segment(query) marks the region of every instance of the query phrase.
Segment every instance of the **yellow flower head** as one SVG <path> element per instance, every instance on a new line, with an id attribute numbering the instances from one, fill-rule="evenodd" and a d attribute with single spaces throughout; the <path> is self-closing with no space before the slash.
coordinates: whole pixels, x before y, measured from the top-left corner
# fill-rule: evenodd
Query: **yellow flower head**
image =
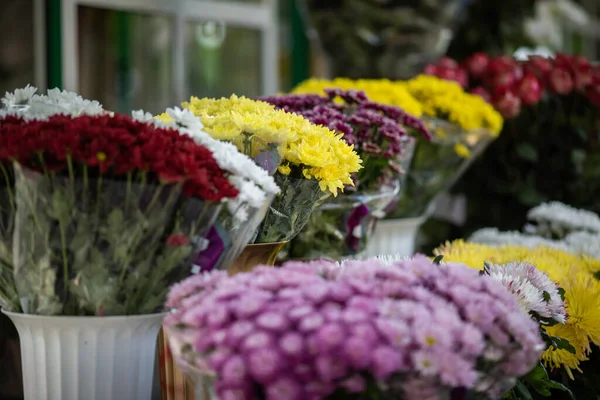
<path id="1" fill-rule="evenodd" d="M 579 369 L 579 363 L 587 359 L 590 349 L 590 343 L 600 345 L 600 283 L 594 277 L 592 273 L 600 270 L 600 261 L 571 254 L 559 250 L 541 246 L 532 249 L 518 246 L 501 246 L 495 247 L 472 243 L 468 243 L 459 240 L 452 243 L 448 243 L 434 251 L 434 255 L 442 255 L 445 261 L 462 263 L 474 268 L 482 269 L 485 262 L 500 264 L 511 262 L 525 262 L 535 265 L 565 290 L 565 301 L 567 306 L 568 318 L 566 323 L 546 328 L 547 332 L 551 335 L 566 339 L 576 348 L 576 354 L 572 354 L 565 350 L 558 350 L 548 349 L 543 356 L 544 363 L 552 367 L 564 367 L 570 375 L 572 369 Z"/>
<path id="2" fill-rule="evenodd" d="M 420 102 L 423 109 L 423 113 L 429 116 L 443 119 L 454 123 L 468 131 L 485 129 L 497 136 L 501 132 L 503 125 L 503 118 L 496 110 L 481 97 L 467 93 L 455 82 L 443 80 L 432 76 L 421 75 L 404 83 L 405 87 L 412 96 Z"/>
<path id="3" fill-rule="evenodd" d="M 420 117 L 423 112 L 422 107 L 419 101 L 415 99 L 403 85 L 392 81 L 383 79 L 377 80 L 372 79 L 354 80 L 343 78 L 339 78 L 332 80 L 314 79 L 310 79 L 302 83 L 292 91 L 296 94 L 325 94 L 325 89 L 332 88 L 337 88 L 345 90 L 357 90 L 364 91 L 368 98 L 372 101 L 378 103 L 395 106 L 416 117 Z"/>
<path id="4" fill-rule="evenodd" d="M 283 110 L 276 110 L 274 106 L 267 103 L 233 95 L 229 98 L 213 99 L 192 97 L 190 101 L 181 105 L 199 117 L 204 125 L 205 131 L 218 140 L 229 141 L 236 145 L 242 152 L 254 156 L 268 146 L 275 144 L 284 144 L 282 149 L 284 164 L 278 171 L 287 176 L 296 168 L 301 175 L 308 179 L 316 179 L 323 191 L 329 191 L 335 195 L 347 185 L 352 185 L 351 174 L 361 169 L 361 160 L 352 147 L 348 145 L 339 135 L 325 127 L 313 124 L 303 117 Z"/>

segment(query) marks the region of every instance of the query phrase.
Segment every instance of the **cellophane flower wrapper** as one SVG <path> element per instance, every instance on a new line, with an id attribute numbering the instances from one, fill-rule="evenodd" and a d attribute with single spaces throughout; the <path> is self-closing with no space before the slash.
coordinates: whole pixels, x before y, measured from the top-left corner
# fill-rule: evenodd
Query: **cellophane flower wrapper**
<path id="1" fill-rule="evenodd" d="M 257 165 L 264 169 L 272 176 L 283 161 L 287 144 L 287 140 L 282 136 L 280 137 L 274 136 L 266 138 L 244 133 L 229 141 L 233 144 L 244 154 L 245 154 L 255 161 Z"/>
<path id="2" fill-rule="evenodd" d="M 253 243 L 270 243 L 285 242 L 294 238 L 304 227 L 308 221 L 314 209 L 329 197 L 329 192 L 323 192 L 316 180 L 290 177 L 278 173 L 274 176 L 276 183 L 282 191 L 276 195 L 256 233 Z"/>
<path id="3" fill-rule="evenodd" d="M 203 272 L 218 269 L 228 269 L 241 253 L 247 244 L 251 242 L 256 233 L 258 227 L 264 219 L 276 194 L 268 194 L 265 202 L 262 207 L 258 208 L 253 207 L 248 204 L 241 204 L 238 209 L 232 215 L 230 212 L 222 211 L 214 225 L 207 233 L 205 238 L 208 247 L 195 256 L 194 263 L 196 269 Z M 237 213 L 243 213 L 247 216 L 242 224 L 235 215 Z"/>
<path id="4" fill-rule="evenodd" d="M 434 133 L 432 141 L 427 141 L 419 138 L 406 180 L 404 190 L 397 204 L 393 204 L 388 208 L 390 218 L 412 218 L 422 216 L 429 210 L 437 195 L 449 189 L 462 175 L 471 164 L 485 149 L 495 137 L 485 129 L 480 129 L 466 132 L 455 124 L 440 119 L 424 118 L 423 120 L 430 131 Z"/>
<path id="5" fill-rule="evenodd" d="M 14 176 L 11 165 L 0 165 L 1 172 L 0 179 L 0 308 L 9 311 L 21 311 L 13 275 L 12 244 L 14 224 L 15 205 L 14 192 Z"/>
<path id="6" fill-rule="evenodd" d="M 193 255 L 201 237 L 213 225 L 221 205 L 182 195 L 181 184 L 144 184 L 139 181 L 103 179 L 99 177 L 85 179 L 86 175 L 77 177 L 35 172 L 14 163 L 17 210 L 15 220 L 14 249 L 14 275 L 23 311 L 30 314 L 51 315 L 118 315 L 160 312 L 168 287 L 189 275 Z"/>
<path id="7" fill-rule="evenodd" d="M 312 259 L 324 257 L 335 259 L 357 255 L 365 250 L 369 239 L 375 228 L 376 221 L 385 216 L 385 209 L 393 202 L 397 200 L 399 189 L 399 185 L 380 188 L 379 192 L 369 192 L 341 195 L 329 199 L 313 211 L 308 222 L 302 231 L 291 242 L 288 251 L 287 258 Z"/>
<path id="8" fill-rule="evenodd" d="M 403 171 L 401 174 L 381 180 L 387 183 L 374 190 L 358 191 L 354 193 L 350 190 L 334 198 L 330 198 L 314 211 L 304 229 L 292 241 L 288 247 L 286 256 L 290 258 L 317 258 L 321 257 L 338 258 L 357 255 L 365 250 L 369 239 L 375 228 L 377 220 L 385 217 L 390 205 L 397 203 L 398 198 L 402 191 L 412 159 L 416 142 L 411 138 L 406 144 L 404 149 L 396 161 Z"/>

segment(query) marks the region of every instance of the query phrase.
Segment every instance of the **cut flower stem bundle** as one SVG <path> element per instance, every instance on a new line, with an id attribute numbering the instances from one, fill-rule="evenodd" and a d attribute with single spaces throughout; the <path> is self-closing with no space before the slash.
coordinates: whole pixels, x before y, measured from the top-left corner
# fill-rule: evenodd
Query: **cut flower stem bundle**
<path id="1" fill-rule="evenodd" d="M 210 151 L 173 131 L 162 129 L 121 116 L 52 116 L 42 121 L 26 121 L 18 115 L 5 115 L 0 124 L 0 139 L 4 151 L 1 157 L 5 168 L 14 162 L 15 179 L 14 194 L 16 207 L 15 230 L 14 278 L 23 312 L 47 315 L 106 315 L 147 314 L 161 310 L 168 287 L 188 275 L 197 240 L 211 226 L 219 211 L 221 199 L 237 197 L 238 192 L 227 180 L 225 172 L 218 167 Z"/>

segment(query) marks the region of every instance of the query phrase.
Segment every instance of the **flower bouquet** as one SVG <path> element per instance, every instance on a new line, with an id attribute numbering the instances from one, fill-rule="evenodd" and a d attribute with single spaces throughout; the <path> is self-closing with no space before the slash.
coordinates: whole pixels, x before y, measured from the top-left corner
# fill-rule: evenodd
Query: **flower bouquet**
<path id="1" fill-rule="evenodd" d="M 25 399 L 68 399 L 94 395 L 102 399 L 141 399 L 150 397 L 155 346 L 163 305 L 168 287 L 189 275 L 197 241 L 212 225 L 220 209 L 222 200 L 238 196 L 239 191 L 229 181 L 227 172 L 219 167 L 210 150 L 171 129 L 163 129 L 122 116 L 89 116 L 53 115 L 39 119 L 8 110 L 0 116 L 1 161 L 3 166 L 12 165 L 15 184 L 11 189 L 16 208 L 14 242 L 14 282 L 24 314 L 7 312 L 19 331 L 24 362 Z M 44 358 L 46 367 L 42 371 L 29 363 Z M 64 371 L 79 371 L 76 376 L 64 375 Z M 103 348 L 103 357 L 96 354 L 96 347 Z M 49 388 L 45 382 L 58 382 Z"/>
<path id="2" fill-rule="evenodd" d="M 397 199 L 400 187 L 411 161 L 415 139 L 408 134 L 415 132 L 429 139 L 430 134 L 419 120 L 403 112 L 398 108 L 369 101 L 363 92 L 328 89 L 325 96 L 313 95 L 284 95 L 263 99 L 278 108 L 304 116 L 315 124 L 326 126 L 342 135 L 343 140 L 354 147 L 363 161 L 363 168 L 353 176 L 353 185 L 346 188 L 345 194 L 327 200 L 313 212 L 308 223 L 300 234 L 291 242 L 287 256 L 291 258 L 316 258 L 324 256 L 334 258 L 358 254 L 364 250 L 377 220 L 385 216 L 384 210 Z"/>
<path id="3" fill-rule="evenodd" d="M 458 79 L 463 87 L 485 98 L 503 115 L 507 122 L 499 138 L 461 181 L 456 190 L 468 197 L 468 225 L 462 228 L 466 234 L 483 227 L 493 226 L 503 230 L 521 229 L 527 209 L 546 201 L 558 201 L 591 211 L 600 212 L 596 194 L 600 191 L 600 175 L 597 166 L 600 161 L 600 149 L 598 111 L 600 104 L 600 75 L 598 68 L 582 57 L 558 54 L 553 58 L 531 57 L 521 62 L 509 56 L 492 57 L 478 52 L 460 64 L 452 60 L 446 60 L 425 70 L 429 73 L 447 79 Z M 491 180 L 489 171 L 495 171 Z"/>
<path id="4" fill-rule="evenodd" d="M 305 82 L 294 89 L 294 93 L 323 93 L 326 88 L 332 87 L 363 90 L 372 101 L 396 106 L 421 119 L 433 136 L 431 140 L 425 140 L 423 136 L 418 137 L 415 152 L 407 175 L 403 192 L 399 199 L 386 210 L 388 214 L 387 219 L 379 222 L 371 245 L 367 251 L 371 255 L 401 253 L 413 254 L 417 231 L 434 208 L 434 203 L 437 196 L 448 189 L 451 185 L 502 128 L 502 118 L 494 109 L 479 98 L 466 93 L 457 85 L 438 79 L 422 76 L 409 81 L 363 80 L 353 81 L 339 78 L 332 81 L 325 81 L 313 79 Z"/>
<path id="5" fill-rule="evenodd" d="M 528 315 L 538 324 L 546 349 L 556 350 L 560 349 L 575 354 L 575 349 L 565 338 L 552 336 L 546 331 L 549 327 L 562 325 L 566 324 L 567 316 L 564 298 L 564 290 L 551 280 L 548 275 L 538 269 L 534 265 L 523 262 L 512 262 L 500 265 L 485 263 L 481 275 L 488 277 L 505 287 L 517 300 L 522 311 Z M 533 394 L 548 397 L 553 389 L 565 392 L 572 397 L 571 391 L 564 385 L 557 381 L 551 379 L 541 359 L 534 368 L 516 382 L 515 386 L 502 398 L 507 399 L 530 399 L 539 398 Z M 403 259 L 401 256 L 380 256 L 376 258 L 388 265 L 392 265 Z M 491 335 L 498 338 L 505 333 L 496 332 Z M 443 257 L 439 256 L 436 262 L 441 262 Z"/>
<path id="6" fill-rule="evenodd" d="M 55 114 L 74 115 L 96 115 L 104 113 L 102 107 L 98 102 L 86 100 L 76 94 L 56 89 L 50 90 L 44 95 L 36 95 L 37 88 L 28 85 L 24 88 L 15 90 L 15 92 L 6 94 L 1 101 L 5 109 L 1 115 L 18 115 L 26 119 L 43 119 Z M 12 161 L 9 157 L 5 157 L 0 164 L 1 174 L 0 183 L 0 308 L 7 311 L 22 312 L 14 281 L 13 260 L 13 242 L 14 220 L 16 209 L 14 194 L 14 175 Z"/>
<path id="7" fill-rule="evenodd" d="M 436 250 L 434 254 L 443 255 L 444 260 L 463 263 L 474 268 L 483 268 L 485 261 L 500 264 L 515 262 L 533 264 L 561 287 L 567 309 L 567 317 L 564 323 L 546 324 L 545 329 L 546 333 L 553 338 L 553 344 L 544 352 L 542 359 L 544 366 L 549 369 L 550 377 L 555 380 L 562 381 L 569 387 L 574 388 L 572 380 L 584 361 L 588 359 L 593 345 L 598 345 L 600 336 L 600 302 L 598 298 L 600 283 L 594 276 L 600 269 L 600 260 L 568 253 L 564 251 L 539 244 L 530 248 L 518 245 L 505 244 L 487 245 L 456 241 L 447 244 Z M 535 289 L 530 285 L 519 284 L 519 276 L 526 276 L 525 272 L 506 270 L 504 280 L 508 286 L 513 286 L 522 302 L 544 306 L 549 305 L 549 299 L 544 292 L 551 293 L 546 290 Z M 570 377 L 571 381 L 563 379 L 563 375 Z M 563 389 L 554 385 L 553 389 Z"/>
<path id="8" fill-rule="evenodd" d="M 330 62 L 331 73 L 335 76 L 344 76 L 352 78 L 377 78 L 388 77 L 398 79 L 405 79 L 413 76 L 432 60 L 436 60 L 444 54 L 452 38 L 453 33 L 471 0 L 455 0 L 409 1 L 395 0 L 374 2 L 366 0 L 336 1 L 305 0 L 300 3 L 308 23 L 314 32 L 311 36 L 318 38 Z"/>
<path id="9" fill-rule="evenodd" d="M 229 181 L 239 190 L 239 195 L 233 199 L 227 199 L 226 204 L 227 211 L 220 214 L 215 224 L 208 232 L 205 238 L 207 243 L 204 249 L 195 256 L 194 263 L 197 271 L 209 271 L 215 269 L 229 269 L 253 237 L 258 226 L 263 220 L 274 197 L 280 191 L 273 178 L 266 170 L 260 167 L 249 157 L 239 152 L 233 144 L 216 140 L 204 131 L 203 125 L 199 118 L 192 114 L 188 109 L 170 108 L 160 116 L 153 118 L 150 114 L 139 111 L 134 112 L 134 117 L 140 120 L 149 121 L 160 127 L 168 127 L 178 130 L 181 134 L 192 138 L 196 143 L 206 147 L 212 151 L 219 166 L 229 173 Z"/>
<path id="10" fill-rule="evenodd" d="M 349 144 L 343 141 L 340 135 L 325 127 L 312 124 L 302 116 L 280 110 L 265 102 L 232 96 L 228 99 L 201 99 L 193 98 L 183 106 L 199 116 L 206 132 L 216 139 L 229 141 L 236 145 L 240 151 L 246 154 L 250 151 L 243 138 L 249 136 L 263 138 L 267 141 L 283 138 L 287 141 L 282 163 L 274 173 L 274 178 L 281 191 L 275 198 L 270 208 L 256 233 L 253 243 L 281 243 L 293 239 L 304 226 L 315 207 L 332 194 L 336 194 L 346 186 L 352 183 L 351 174 L 360 170 L 360 159 Z"/>
<path id="11" fill-rule="evenodd" d="M 527 374 L 538 362 L 543 346 L 538 324 L 522 311 L 513 295 L 497 282 L 462 265 L 435 265 L 423 256 L 386 266 L 380 260 L 346 262 L 343 267 L 325 260 L 306 264 L 296 262 L 286 263 L 281 269 L 261 268 L 231 277 L 221 272 L 197 275 L 172 288 L 167 305 L 174 310 L 164 321 L 171 338 L 171 347 L 180 366 L 198 378 L 200 392 L 216 393 L 218 398 L 273 399 L 299 400 L 304 399 L 464 399 L 467 393 L 477 399 L 497 399 L 513 387 L 517 378 Z"/>

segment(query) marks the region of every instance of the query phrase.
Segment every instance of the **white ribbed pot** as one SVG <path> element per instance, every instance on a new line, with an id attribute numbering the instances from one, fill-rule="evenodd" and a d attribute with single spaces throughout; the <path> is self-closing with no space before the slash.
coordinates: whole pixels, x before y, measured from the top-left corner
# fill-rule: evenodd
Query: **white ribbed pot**
<path id="1" fill-rule="evenodd" d="M 419 229 L 426 220 L 426 216 L 415 218 L 393 219 L 378 221 L 365 254 L 366 257 L 375 257 L 381 255 L 391 255 L 410 256 L 414 255 L 416 239 Z"/>
<path id="2" fill-rule="evenodd" d="M 19 334 L 22 360 L 24 400 L 150 400 L 152 395 L 157 336 L 165 314 L 113 317 L 90 317 L 44 316 L 4 312 L 12 320 Z"/>

